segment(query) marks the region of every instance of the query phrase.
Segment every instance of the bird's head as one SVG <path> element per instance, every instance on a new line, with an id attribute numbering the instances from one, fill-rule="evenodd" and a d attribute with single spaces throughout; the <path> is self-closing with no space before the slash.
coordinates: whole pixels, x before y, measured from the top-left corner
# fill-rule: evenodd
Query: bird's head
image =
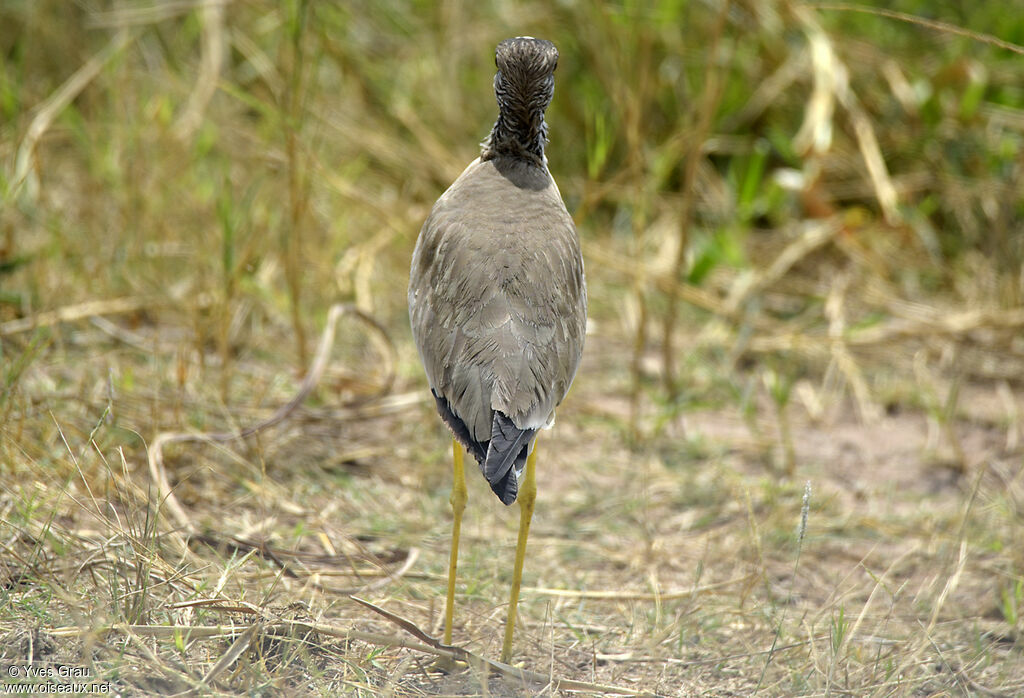
<path id="1" fill-rule="evenodd" d="M 554 86 L 553 73 L 557 66 L 559 54 L 554 44 L 546 40 L 529 37 L 515 37 L 503 41 L 496 47 L 496 60 L 497 72 L 493 81 L 499 110 L 519 122 L 529 122 L 538 115 L 542 117 L 553 96 Z"/>

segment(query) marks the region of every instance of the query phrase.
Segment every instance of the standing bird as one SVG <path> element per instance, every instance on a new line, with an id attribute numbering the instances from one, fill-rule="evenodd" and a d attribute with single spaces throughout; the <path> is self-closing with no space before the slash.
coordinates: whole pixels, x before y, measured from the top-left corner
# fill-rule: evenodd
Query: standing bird
<path id="1" fill-rule="evenodd" d="M 483 141 L 480 157 L 473 161 L 436 203 L 421 229 L 412 259 L 408 300 L 413 335 L 440 415 L 453 434 L 454 483 L 450 500 L 454 513 L 443 642 L 451 644 L 455 581 L 461 520 L 467 498 L 463 466 L 463 446 L 475 457 L 492 490 L 507 506 L 520 499 L 520 523 L 511 593 L 501 660 L 509 661 L 526 545 L 536 494 L 536 434 L 554 422 L 554 411 L 568 391 L 581 359 L 586 323 L 586 293 L 582 258 L 576 229 L 547 167 L 545 110 L 552 100 L 558 51 L 550 41 L 518 36 L 497 45 L 494 87 L 499 113 L 490 135 Z"/>

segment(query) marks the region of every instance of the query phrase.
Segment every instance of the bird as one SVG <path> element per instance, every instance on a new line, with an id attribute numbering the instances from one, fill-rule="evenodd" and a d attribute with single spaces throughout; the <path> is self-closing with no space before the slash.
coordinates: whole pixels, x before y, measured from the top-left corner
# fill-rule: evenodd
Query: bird
<path id="1" fill-rule="evenodd" d="M 454 481 L 450 498 L 453 515 L 443 642 L 451 645 L 459 538 L 467 498 L 462 449 L 473 455 L 493 492 L 507 506 L 519 500 L 520 520 L 501 661 L 510 661 L 528 535 L 536 498 L 537 433 L 553 424 L 555 410 L 570 389 L 582 357 L 587 313 L 587 292 L 578 233 L 549 169 L 545 152 L 548 130 L 544 115 L 554 95 L 554 73 L 560 56 L 553 42 L 526 36 L 503 40 L 496 46 L 494 91 L 499 114 L 477 157 L 437 200 L 421 228 L 412 257 L 408 295 L 411 330 L 440 416 L 452 433 Z"/>

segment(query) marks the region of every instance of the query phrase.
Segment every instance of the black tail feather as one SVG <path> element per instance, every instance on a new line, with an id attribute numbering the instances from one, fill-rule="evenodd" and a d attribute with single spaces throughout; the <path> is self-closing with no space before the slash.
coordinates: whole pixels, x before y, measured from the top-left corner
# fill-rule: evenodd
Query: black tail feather
<path id="1" fill-rule="evenodd" d="M 495 410 L 492 425 L 492 432 L 485 459 L 482 464 L 482 470 L 492 489 L 505 505 L 511 505 L 518 495 L 518 475 L 522 470 L 527 458 L 529 442 L 537 430 L 533 429 L 524 430 L 515 426 L 511 419 L 502 413 Z"/>
<path id="2" fill-rule="evenodd" d="M 526 462 L 530 441 L 535 433 L 535 429 L 519 429 L 506 414 L 495 411 L 492 423 L 491 437 L 489 441 L 477 441 L 472 438 L 466 425 L 451 409 L 446 399 L 434 394 L 438 412 L 457 440 L 474 456 L 493 491 L 505 505 L 510 505 L 516 500 L 518 493 L 518 478 Z"/>

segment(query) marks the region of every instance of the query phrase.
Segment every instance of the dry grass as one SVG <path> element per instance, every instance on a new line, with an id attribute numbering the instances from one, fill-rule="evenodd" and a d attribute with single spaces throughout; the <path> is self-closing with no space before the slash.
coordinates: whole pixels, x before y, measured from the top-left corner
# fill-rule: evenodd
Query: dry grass
<path id="1" fill-rule="evenodd" d="M 41 0 L 1 6 L 0 92 L 0 669 L 76 665 L 119 694 L 542 695 L 583 692 L 668 695 L 1018 695 L 1024 692 L 1024 418 L 1024 195 L 1024 20 L 998 8 L 960 9 L 907 0 L 879 15 L 846 5 L 746 0 L 727 3 L 521 4 L 240 2 L 80 3 Z M 433 200 L 473 156 L 493 117 L 490 50 L 499 39 L 521 33 L 550 37 L 562 50 L 548 158 L 584 238 L 592 316 L 583 368 L 554 429 L 541 440 L 540 492 L 526 567 L 515 667 L 497 666 L 517 519 L 473 477 L 463 535 L 454 649 L 438 644 L 450 522 L 448 442 L 428 398 L 405 318 L 405 278 L 414 237 Z M 430 668 L 439 655 L 463 659 L 465 670 L 443 675 Z"/>

